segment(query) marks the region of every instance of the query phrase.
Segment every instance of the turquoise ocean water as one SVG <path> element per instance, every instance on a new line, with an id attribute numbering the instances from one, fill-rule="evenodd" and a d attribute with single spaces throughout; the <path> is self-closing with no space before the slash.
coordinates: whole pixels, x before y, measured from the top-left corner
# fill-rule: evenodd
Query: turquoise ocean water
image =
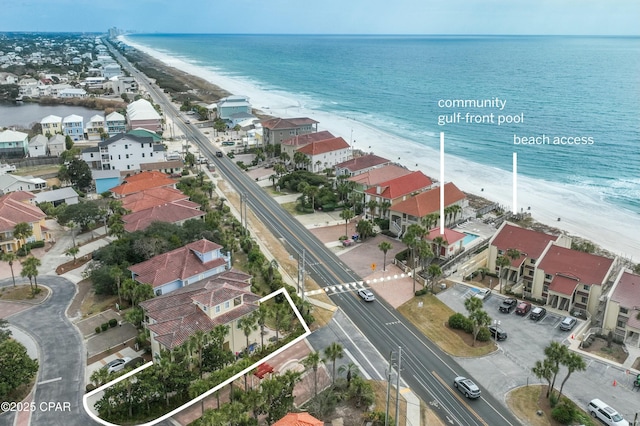
<path id="1" fill-rule="evenodd" d="M 609 37 L 449 36 L 315 36 L 271 35 L 154 35 L 128 35 L 131 41 L 172 55 L 192 64 L 209 68 L 220 74 L 247 81 L 261 90 L 283 92 L 306 107 L 352 118 L 364 122 L 413 142 L 437 149 L 439 131 L 446 131 L 448 153 L 482 164 L 511 171 L 511 152 L 517 152 L 519 174 L 553 183 L 568 183 L 588 189 L 606 203 L 640 214 L 640 38 Z M 514 145 L 514 135 L 528 137 L 565 137 L 592 138 L 593 144 L 565 145 Z M 503 108 L 444 107 L 446 100 L 492 100 L 507 101 Z M 445 121 L 455 121 L 458 112 L 464 117 L 467 113 L 484 116 L 484 123 L 465 124 L 463 117 L 455 123 L 439 124 L 439 116 Z M 500 115 L 522 122 L 497 124 Z"/>

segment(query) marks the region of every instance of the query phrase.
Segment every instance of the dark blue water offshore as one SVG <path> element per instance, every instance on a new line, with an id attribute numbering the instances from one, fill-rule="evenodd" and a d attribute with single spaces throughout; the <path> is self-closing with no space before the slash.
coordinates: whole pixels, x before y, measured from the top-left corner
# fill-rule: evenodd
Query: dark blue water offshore
<path id="1" fill-rule="evenodd" d="M 511 170 L 512 152 L 517 152 L 519 173 L 537 179 L 581 186 L 600 196 L 604 201 L 640 214 L 640 38 L 635 37 L 423 36 L 172 35 L 131 35 L 131 40 L 232 77 L 249 81 L 261 90 L 286 92 L 306 107 L 350 117 L 403 137 L 411 142 L 438 148 L 438 133 L 445 130 L 448 154 L 505 170 Z M 514 145 L 514 136 L 579 137 L 592 138 L 593 145 Z M 490 100 L 496 98 L 507 101 L 503 111 L 493 108 L 440 108 L 438 100 Z M 439 115 L 450 117 L 458 112 L 485 115 L 494 114 L 494 124 L 438 124 Z M 522 123 L 497 125 L 498 114 L 524 117 Z"/>

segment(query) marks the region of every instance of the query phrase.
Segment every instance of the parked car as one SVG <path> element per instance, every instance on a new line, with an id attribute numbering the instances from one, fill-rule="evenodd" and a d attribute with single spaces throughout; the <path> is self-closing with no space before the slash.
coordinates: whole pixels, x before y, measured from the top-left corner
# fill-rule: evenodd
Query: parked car
<path id="1" fill-rule="evenodd" d="M 376 300 L 374 295 L 370 290 L 366 289 L 361 289 L 357 291 L 357 294 L 364 300 L 368 302 Z"/>
<path id="2" fill-rule="evenodd" d="M 508 336 L 506 331 L 497 326 L 492 325 L 489 328 L 490 333 L 492 338 L 497 340 L 499 341 L 506 340 Z"/>
<path id="3" fill-rule="evenodd" d="M 513 298 L 506 298 L 502 303 L 499 308 L 499 311 L 505 313 L 510 313 L 518 304 L 518 303 L 517 299 Z"/>
<path id="4" fill-rule="evenodd" d="M 518 315 L 525 316 L 530 311 L 532 306 L 531 303 L 522 301 L 516 308 L 515 313 Z"/>
<path id="5" fill-rule="evenodd" d="M 122 370 L 127 362 L 131 361 L 131 357 L 125 357 L 123 358 L 119 358 L 112 361 L 107 364 L 103 367 L 107 369 L 108 373 L 117 372 Z"/>
<path id="6" fill-rule="evenodd" d="M 479 398 L 481 394 L 479 387 L 471 380 L 465 377 L 459 376 L 454 379 L 454 387 L 456 388 L 463 394 L 468 398 Z"/>
<path id="7" fill-rule="evenodd" d="M 491 290 L 489 289 L 479 289 L 474 295 L 473 297 L 480 298 L 478 299 L 484 300 L 488 298 L 491 294 Z"/>
<path id="8" fill-rule="evenodd" d="M 561 323 L 559 328 L 564 331 L 571 331 L 575 326 L 577 322 L 577 319 L 572 317 L 565 317 Z"/>
<path id="9" fill-rule="evenodd" d="M 547 312 L 545 308 L 539 307 L 537 307 L 532 310 L 529 318 L 534 321 L 538 321 L 545 317 Z"/>
<path id="10" fill-rule="evenodd" d="M 589 402 L 588 407 L 591 416 L 598 419 L 607 425 L 618 426 L 627 426 L 629 425 L 628 421 L 623 418 L 618 412 L 599 399 L 594 399 Z"/>
<path id="11" fill-rule="evenodd" d="M 217 151 L 216 154 L 217 157 L 223 157 L 223 152 L 221 151 Z"/>

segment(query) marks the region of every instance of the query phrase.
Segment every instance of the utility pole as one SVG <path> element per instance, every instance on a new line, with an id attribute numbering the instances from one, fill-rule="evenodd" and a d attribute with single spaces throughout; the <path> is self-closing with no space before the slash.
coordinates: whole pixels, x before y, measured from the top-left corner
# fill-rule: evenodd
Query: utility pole
<path id="1" fill-rule="evenodd" d="M 298 291 L 303 301 L 304 301 L 304 285 L 305 271 L 306 251 L 304 248 L 302 251 L 302 255 L 298 255 Z"/>
<path id="2" fill-rule="evenodd" d="M 389 418 L 390 398 L 391 378 L 391 374 L 393 362 L 393 351 L 390 351 L 389 360 L 389 366 L 387 372 L 387 386 L 386 401 L 385 422 L 385 426 L 389 426 Z"/>
<path id="3" fill-rule="evenodd" d="M 398 358 L 396 384 L 396 408 L 395 415 L 396 417 L 395 422 L 396 426 L 399 425 L 400 407 L 399 390 L 400 392 L 400 383 L 401 361 L 401 353 L 402 349 L 399 345 L 398 350 Z"/>

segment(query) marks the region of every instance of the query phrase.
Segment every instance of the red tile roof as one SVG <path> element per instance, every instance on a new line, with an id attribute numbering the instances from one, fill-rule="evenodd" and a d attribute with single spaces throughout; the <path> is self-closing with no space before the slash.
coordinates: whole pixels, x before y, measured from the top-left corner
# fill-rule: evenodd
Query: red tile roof
<path id="1" fill-rule="evenodd" d="M 380 183 L 375 186 L 365 190 L 365 193 L 375 196 L 390 200 L 395 200 L 403 196 L 408 195 L 414 192 L 421 192 L 429 188 L 433 184 L 432 180 L 420 171 L 416 171 L 409 174 L 384 182 Z M 378 186 L 380 189 L 380 193 L 377 192 Z"/>
<path id="2" fill-rule="evenodd" d="M 440 211 L 440 187 L 437 187 L 421 193 L 404 201 L 400 202 L 393 206 L 393 210 L 397 212 L 403 213 L 420 218 L 432 213 L 436 213 Z M 451 182 L 444 185 L 444 194 L 445 208 L 466 198 L 466 195 Z"/>
<path id="3" fill-rule="evenodd" d="M 122 184 L 111 189 L 111 192 L 118 195 L 123 196 L 136 193 L 145 190 L 158 187 L 170 186 L 173 187 L 177 181 L 169 178 L 166 174 L 154 171 L 150 172 L 145 171 L 132 176 L 127 177 Z"/>
<path id="4" fill-rule="evenodd" d="M 45 213 L 38 207 L 25 201 L 35 198 L 34 194 L 26 191 L 16 191 L 0 197 L 0 232 L 14 231 L 15 225 L 22 222 L 31 223 L 37 222 L 46 217 Z"/>
<path id="5" fill-rule="evenodd" d="M 171 203 L 153 207 L 122 216 L 125 231 L 129 232 L 133 232 L 146 229 L 151 223 L 156 222 L 177 223 L 191 219 L 203 217 L 206 213 L 194 207 L 186 207 L 176 204 Z"/>
<path id="6" fill-rule="evenodd" d="M 395 164 L 390 164 L 382 167 L 373 169 L 361 174 L 348 178 L 348 180 L 368 187 L 412 173 L 412 171 L 410 170 Z"/>
<path id="7" fill-rule="evenodd" d="M 573 294 L 579 282 L 576 278 L 571 277 L 562 275 L 556 275 L 553 279 L 549 287 L 549 290 L 552 291 L 569 296 Z"/>
<path id="8" fill-rule="evenodd" d="M 285 140 L 280 144 L 290 146 L 303 146 L 313 142 L 334 138 L 334 135 L 330 132 L 325 130 L 323 131 L 315 132 L 307 134 L 294 136 L 294 137 Z"/>
<path id="9" fill-rule="evenodd" d="M 435 228 L 431 229 L 426 237 L 427 240 L 432 241 L 436 238 L 442 236 L 449 246 L 452 245 L 461 240 L 465 238 L 465 234 L 448 228 L 444 228 L 444 236 L 440 232 L 440 226 Z"/>
<path id="10" fill-rule="evenodd" d="M 596 285 L 601 285 L 607 278 L 613 263 L 613 259 L 552 245 L 538 264 L 538 268 L 544 271 L 544 273 L 554 276 L 560 275 L 564 276 L 575 277 L 581 284 Z"/>
<path id="11" fill-rule="evenodd" d="M 174 202 L 182 200 L 188 200 L 188 197 L 179 190 L 171 187 L 159 187 L 145 190 L 126 196 L 122 199 L 122 207 L 132 212 L 136 212 L 160 205 Z M 194 206 L 200 206 L 196 203 L 193 203 Z"/>
<path id="12" fill-rule="evenodd" d="M 307 413 L 289 413 L 281 419 L 274 423 L 273 426 L 323 426 L 324 422 L 317 419 Z"/>
<path id="13" fill-rule="evenodd" d="M 510 223 L 505 222 L 505 224 L 499 232 L 494 237 L 491 243 L 496 248 L 505 252 L 510 249 L 516 249 L 521 253 L 523 258 L 526 257 L 538 260 L 550 241 L 556 241 L 559 237 L 532 230 L 525 229 Z M 511 260 L 512 267 L 517 267 L 522 263 L 521 259 Z"/>
<path id="14" fill-rule="evenodd" d="M 297 149 L 297 151 L 307 155 L 313 156 L 335 151 L 341 150 L 349 148 L 349 144 L 341 137 L 312 142 L 302 147 Z"/>
<path id="15" fill-rule="evenodd" d="M 346 169 L 352 173 L 363 170 L 369 169 L 373 167 L 380 166 L 385 164 L 389 164 L 391 161 L 382 157 L 380 157 L 374 154 L 368 154 L 366 155 L 360 156 L 344 162 L 335 165 L 335 168 Z"/>
<path id="16" fill-rule="evenodd" d="M 639 275 L 624 271 L 621 275 L 610 299 L 618 303 L 623 307 L 630 309 L 634 307 L 640 307 L 640 275 Z"/>
<path id="17" fill-rule="evenodd" d="M 258 296 L 250 292 L 250 276 L 238 271 L 233 272 L 229 271 L 177 290 L 169 294 L 153 298 L 140 303 L 146 315 L 156 323 L 146 326 L 156 334 L 155 339 L 166 348 L 170 349 L 180 345 L 187 341 L 192 334 L 199 330 L 207 332 L 219 325 L 229 323 L 257 309 Z M 211 318 L 195 303 L 203 300 L 219 300 L 218 304 L 242 295 L 242 304 L 235 306 L 226 313 Z M 244 280 L 237 282 L 238 286 L 234 286 L 235 282 L 230 283 L 226 278 L 233 276 L 243 276 Z M 220 296 L 216 299 L 212 294 Z M 220 298 L 227 295 L 228 299 Z"/>
<path id="18" fill-rule="evenodd" d="M 204 253 L 199 250 L 212 251 L 223 247 L 215 243 L 203 239 L 163 254 L 154 257 L 144 262 L 132 266 L 128 269 L 138 276 L 134 279 L 141 283 L 149 284 L 154 288 L 179 279 L 182 280 L 216 268 L 225 264 L 225 259 L 221 257 L 205 263 L 203 263 L 194 252 Z"/>
<path id="19" fill-rule="evenodd" d="M 287 119 L 281 118 L 275 118 L 267 120 L 262 122 L 263 127 L 271 130 L 282 129 L 294 129 L 300 127 L 319 123 L 319 122 L 310 118 L 302 117 L 304 118 L 291 118 Z"/>

